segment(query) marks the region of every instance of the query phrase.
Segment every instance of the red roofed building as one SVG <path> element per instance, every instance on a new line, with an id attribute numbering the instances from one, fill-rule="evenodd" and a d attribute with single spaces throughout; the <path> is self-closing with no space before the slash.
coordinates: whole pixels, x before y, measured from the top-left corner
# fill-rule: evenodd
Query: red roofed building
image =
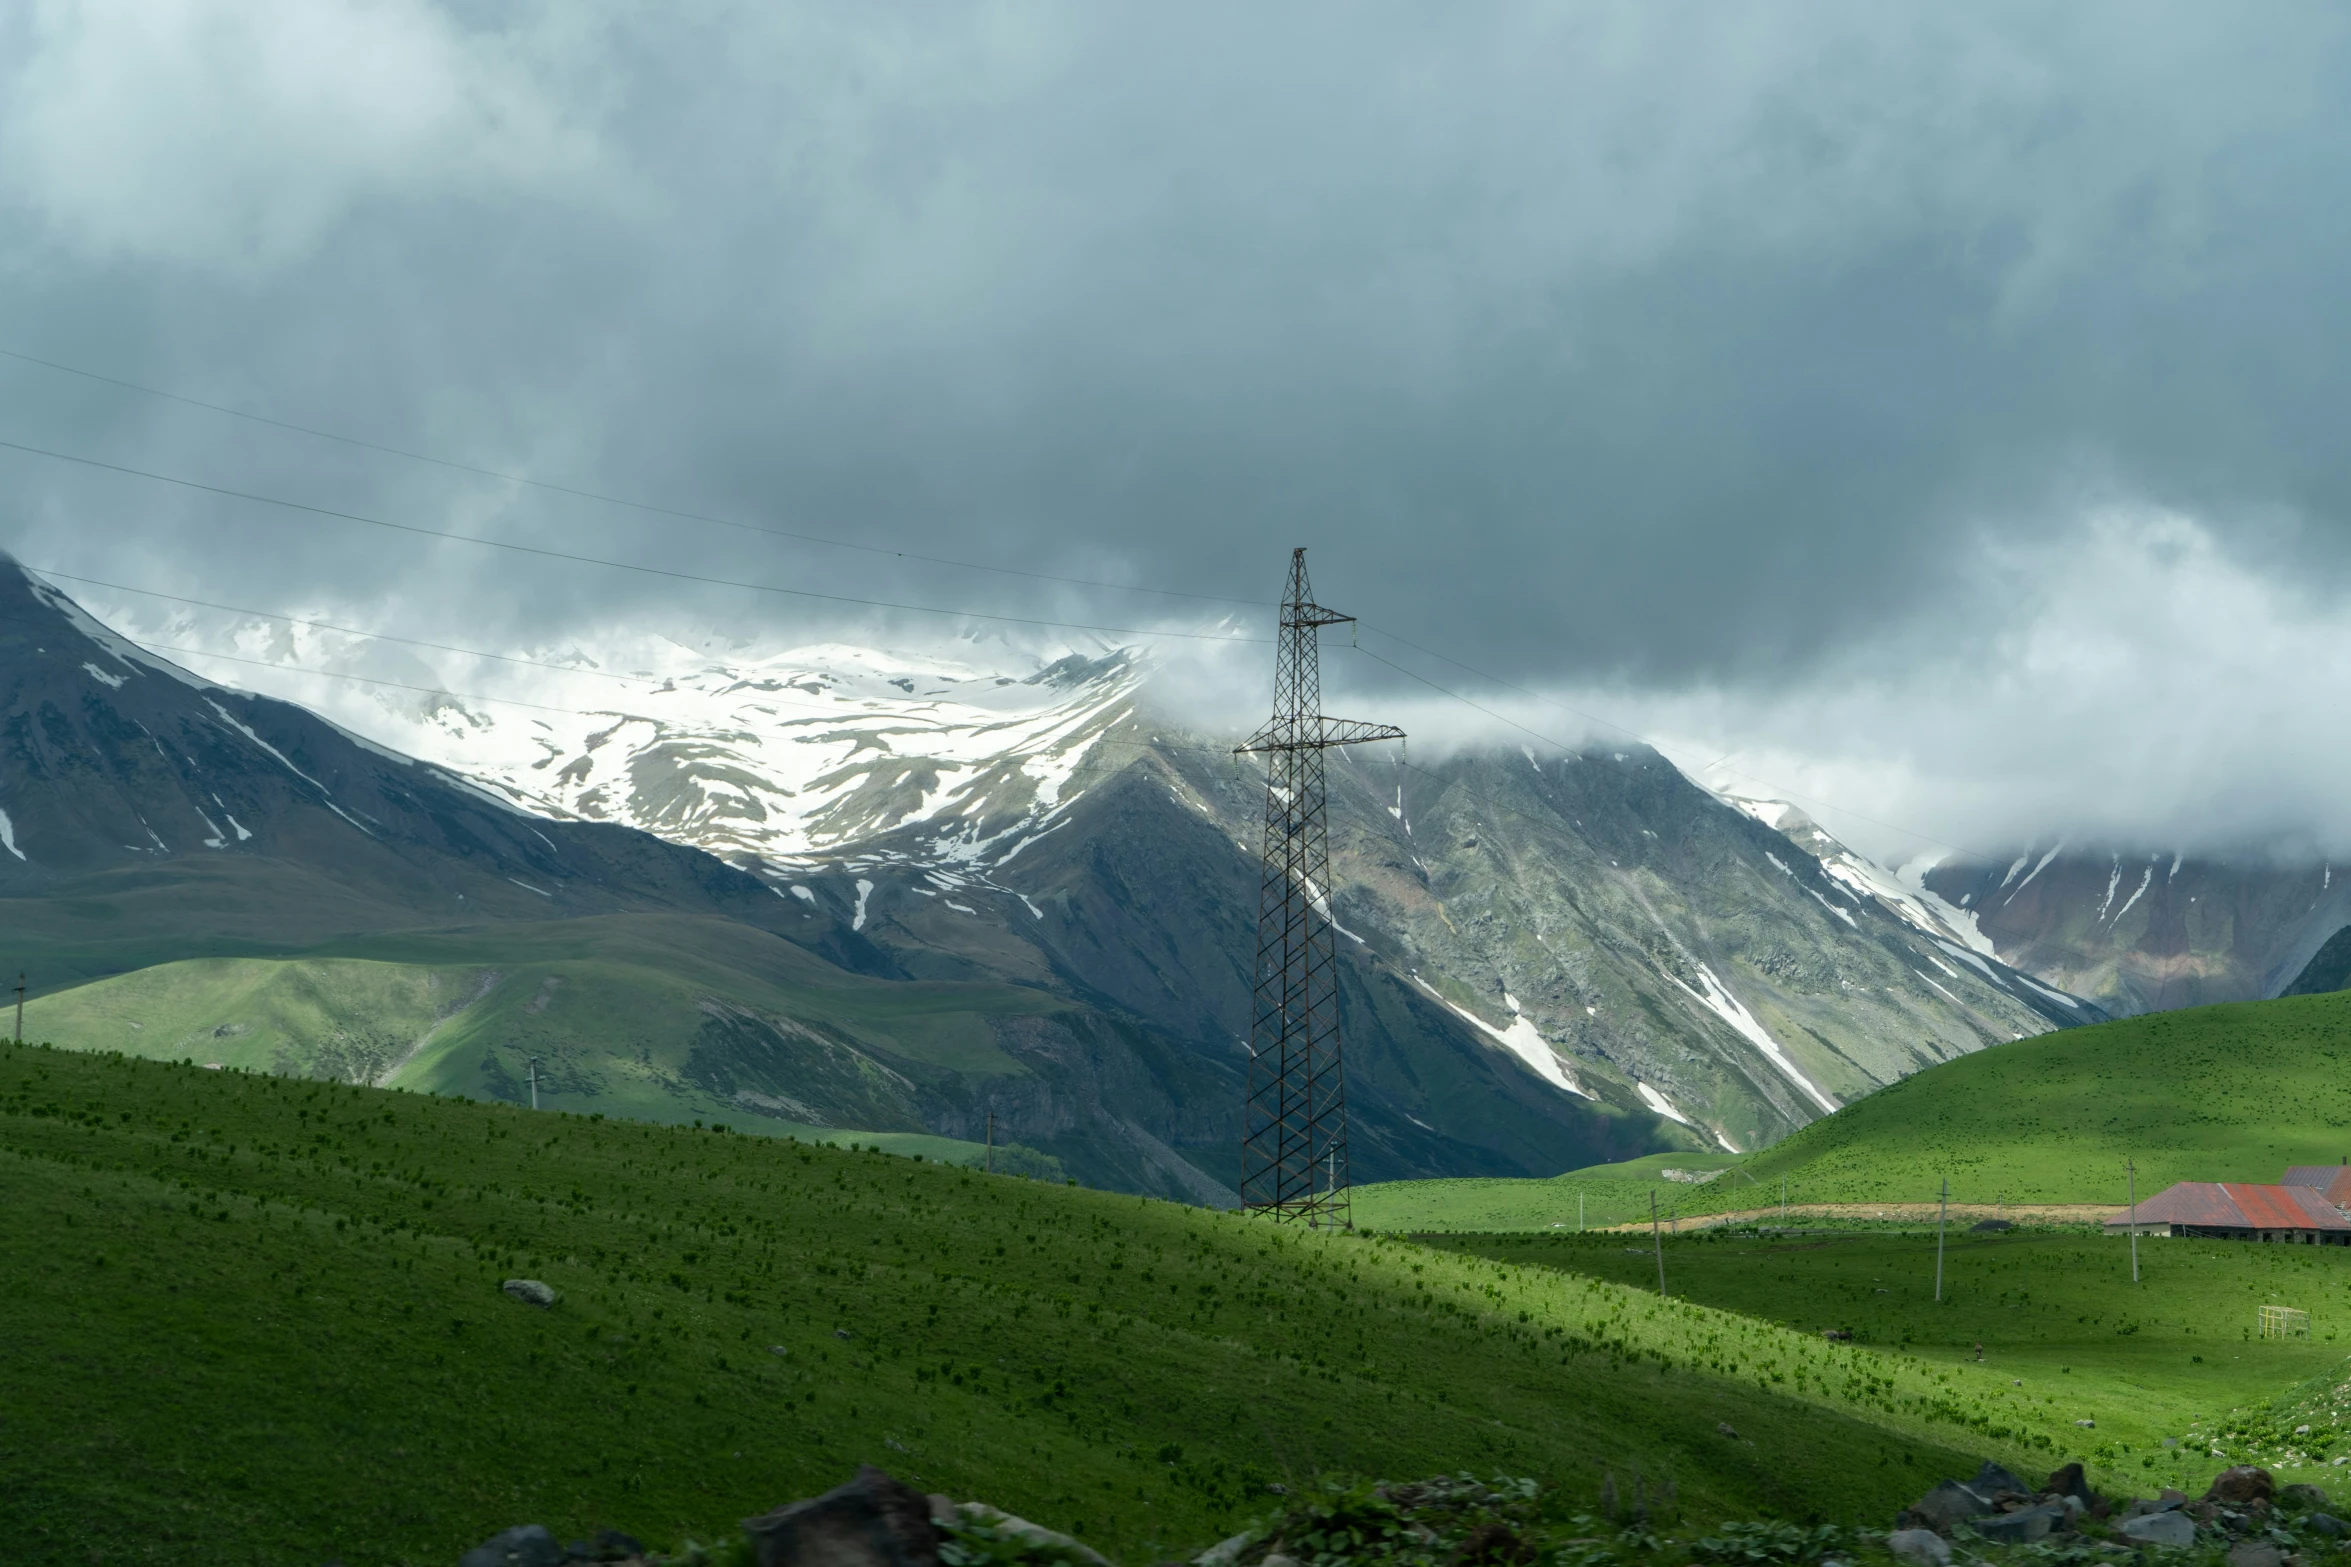
<path id="1" fill-rule="evenodd" d="M 2129 1231 L 2134 1222 L 2141 1233 L 2286 1243 L 2351 1245 L 2351 1223 L 2316 1185 L 2182 1182 L 2106 1222 L 2109 1230 Z"/>
<path id="2" fill-rule="evenodd" d="M 2351 1165 L 2332 1166 L 2296 1166 L 2286 1171 L 2282 1184 L 2318 1189 L 2338 1211 L 2351 1210 Z"/>

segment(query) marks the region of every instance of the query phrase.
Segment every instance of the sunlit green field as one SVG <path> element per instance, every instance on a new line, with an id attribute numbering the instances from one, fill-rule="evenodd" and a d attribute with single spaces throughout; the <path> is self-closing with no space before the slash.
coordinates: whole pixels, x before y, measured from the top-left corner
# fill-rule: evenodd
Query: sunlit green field
<path id="1" fill-rule="evenodd" d="M 2073 1450 L 2071 1427 L 2022 1396 L 1959 1397 L 1948 1369 L 1609 1283 L 1440 1251 L 873 1153 L 84 1053 L 0 1045 L 0 1478 L 11 1562 L 131 1560 L 378 1564 L 443 1561 L 511 1523 L 541 1521 L 566 1538 L 609 1525 L 661 1544 L 728 1533 L 748 1514 L 831 1486 L 862 1461 L 1071 1530 L 1129 1562 L 1188 1556 L 1269 1505 L 1269 1484 L 1475 1470 L 1532 1475 L 1588 1508 L 1611 1474 L 1674 1480 L 1688 1521 L 1772 1515 L 1881 1523 L 1934 1479 L 1990 1457 L 2044 1468 Z M 500 1293 L 515 1275 L 548 1280 L 563 1298 L 543 1313 Z"/>
<path id="2" fill-rule="evenodd" d="M 1685 1211 L 1712 1211 L 1715 1205 L 1698 1200 L 1697 1194 L 1728 1177 L 1750 1193 L 1759 1190 L 1743 1178 L 1717 1175 L 1708 1183 L 1679 1178 L 1725 1171 L 1739 1161 L 1735 1155 L 1684 1152 L 1663 1154 L 1583 1169 L 1550 1179 L 1464 1178 L 1392 1182 L 1356 1187 L 1351 1194 L 1355 1222 L 1378 1230 L 1429 1233 L 1449 1231 L 1548 1230 L 1578 1231 L 1649 1219 L 1654 1204 L 1669 1219 Z"/>
<path id="3" fill-rule="evenodd" d="M 2351 1339 L 2351 1248 L 2142 1238 L 2139 1284 L 2132 1284 L 2128 1241 L 2083 1230 L 2025 1230 L 1986 1236 L 1955 1227 L 1944 1244 L 1941 1303 L 1937 1303 L 1935 1232 L 1859 1226 L 1775 1236 L 1720 1231 L 1665 1240 L 1666 1287 L 1676 1295 L 1803 1331 L 1850 1330 L 1860 1346 L 1907 1353 L 1949 1370 L 1954 1387 L 1972 1396 L 2018 1395 L 2040 1408 L 2046 1427 L 2076 1426 L 2076 1448 L 2126 1486 L 2197 1485 L 2224 1461 L 2251 1460 L 2326 1484 L 2331 1459 L 2351 1451 L 2351 1426 L 2296 1400 L 2296 1389 L 2316 1378 L 2343 1382 Z M 1658 1263 L 1647 1237 L 1455 1237 L 1434 1242 L 1450 1249 L 1655 1290 Z M 2311 1314 L 2309 1339 L 2260 1339 L 2257 1309 L 2265 1303 L 2298 1307 Z M 2315 1429 L 2296 1440 L 2291 1427 L 2304 1422 Z"/>

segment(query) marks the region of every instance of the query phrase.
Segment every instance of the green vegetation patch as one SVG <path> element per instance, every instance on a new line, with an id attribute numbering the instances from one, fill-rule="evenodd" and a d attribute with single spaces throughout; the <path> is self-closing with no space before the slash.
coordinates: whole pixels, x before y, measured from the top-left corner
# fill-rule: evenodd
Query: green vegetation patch
<path id="1" fill-rule="evenodd" d="M 2228 1241 L 2141 1239 L 2139 1284 L 2132 1284 L 2128 1241 L 2078 1228 L 1949 1233 L 1942 1254 L 1942 1299 L 1937 1302 L 1935 1231 L 1860 1226 L 1763 1234 L 1718 1230 L 1664 1240 L 1664 1275 L 1673 1294 L 1817 1336 L 1830 1329 L 1853 1333 L 1855 1345 L 1928 1366 L 1937 1389 L 1970 1417 L 2009 1425 L 2022 1405 L 2027 1426 L 2098 1466 L 2108 1485 L 2147 1494 L 2166 1484 L 2196 1492 L 2226 1463 L 2259 1462 L 2292 1479 L 2324 1480 L 2350 1448 L 2351 1248 L 2270 1246 Z M 1457 1236 L 1439 1244 L 1468 1254 L 1655 1290 L 1658 1262 L 1647 1236 Z M 2258 1307 L 2279 1303 L 2310 1312 L 2310 1338 L 2260 1338 Z"/>
<path id="2" fill-rule="evenodd" d="M 2161 1013 L 2019 1040 L 1937 1065 L 1870 1095 L 1745 1161 L 1742 1167 L 1766 1190 L 1786 1177 L 1795 1200 L 1808 1203 L 1930 1202 L 1947 1176 L 1953 1201 L 1972 1203 L 2125 1203 L 2127 1159 L 2137 1161 L 2139 1194 L 2147 1196 L 2181 1180 L 2275 1182 L 2289 1164 L 2337 1164 L 2351 1157 L 2351 992 Z M 1716 1182 L 1691 1210 L 1751 1207 L 1754 1187 Z"/>
<path id="3" fill-rule="evenodd" d="M 2064 1438 L 2022 1401 L 1990 1420 L 1953 1402 L 1942 1368 L 1555 1271 L 864 1152 L 88 1053 L 0 1047 L 0 1477 L 18 1560 L 159 1555 L 264 1562 L 444 1560 L 513 1522 L 542 1521 L 563 1538 L 614 1526 L 651 1541 L 724 1537 L 748 1514 L 829 1488 L 861 1461 L 1047 1522 L 1129 1560 L 1190 1553 L 1267 1508 L 1270 1485 L 1471 1470 L 1535 1475 L 1587 1510 L 1616 1475 L 1673 1481 L 1693 1521 L 1755 1516 L 1881 1522 L 1933 1480 L 1992 1455 L 2023 1465 Z M 502 1281 L 543 1279 L 560 1297 L 545 1311 L 506 1298 Z"/>
<path id="4" fill-rule="evenodd" d="M 1775 1209 L 1784 1191 L 1793 1205 L 1932 1204 L 1948 1179 L 1951 1202 L 1971 1208 L 2044 1204 L 2124 1205 L 2130 1191 L 2125 1162 L 2136 1160 L 2138 1194 L 2145 1198 L 2181 1180 L 2275 1182 L 2288 1165 L 2351 1162 L 2351 992 L 2168 1012 L 2026 1038 L 1944 1062 L 1876 1091 L 1750 1157 L 1671 1155 L 1579 1171 L 1548 1181 L 1506 1180 L 1403 1182 L 1359 1189 L 1358 1222 L 1417 1231 L 1572 1230 L 1579 1191 L 1591 1224 L 1646 1221 L 1651 1190 L 1672 1219 Z M 1651 1165 L 1726 1171 L 1702 1186 L 1626 1177 Z"/>
<path id="5" fill-rule="evenodd" d="M 1658 1210 L 1671 1218 L 1693 1204 L 1695 1194 L 1730 1179 L 1747 1192 L 1759 1191 L 1748 1178 L 1732 1172 L 1737 1155 L 1676 1152 L 1583 1169 L 1546 1180 L 1469 1178 L 1390 1182 L 1355 1188 L 1350 1195 L 1356 1223 L 1379 1230 L 1421 1233 L 1591 1229 L 1649 1219 L 1654 1197 Z"/>

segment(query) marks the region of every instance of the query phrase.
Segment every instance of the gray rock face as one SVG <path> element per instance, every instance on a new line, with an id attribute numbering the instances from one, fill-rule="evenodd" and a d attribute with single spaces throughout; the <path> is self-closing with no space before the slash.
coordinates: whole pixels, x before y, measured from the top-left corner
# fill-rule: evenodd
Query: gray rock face
<path id="1" fill-rule="evenodd" d="M 2138 1543 L 2176 1549 L 2184 1549 L 2194 1545 L 2195 1527 L 2193 1520 L 2177 1510 L 2166 1510 L 2128 1519 L 2119 1525 L 2118 1532 L 2125 1538 Z"/>
<path id="2" fill-rule="evenodd" d="M 1987 1460 L 1980 1467 L 1976 1475 L 1968 1484 L 1968 1488 L 1983 1497 L 1993 1500 L 2005 1492 L 2028 1497 L 2035 1493 L 2022 1479 L 1998 1464 Z"/>
<path id="3" fill-rule="evenodd" d="M 1963 1522 L 1990 1512 L 1990 1505 L 1982 1495 L 1954 1480 L 1945 1480 L 1915 1503 L 1905 1513 L 1902 1520 L 1906 1525 L 1926 1529 L 1946 1538 Z"/>
<path id="4" fill-rule="evenodd" d="M 1897 1559 L 1914 1567 L 1948 1567 L 1951 1560 L 1951 1547 L 1941 1536 L 1926 1528 L 1893 1531 L 1887 1538 L 1887 1547 Z"/>
<path id="5" fill-rule="evenodd" d="M 2049 1502 L 2010 1513 L 1970 1519 L 1967 1525 L 1987 1541 L 2006 1544 L 2022 1544 L 2042 1540 L 2070 1518 L 2063 1502 Z"/>
<path id="6" fill-rule="evenodd" d="M 1112 1567 L 1104 1557 L 1070 1536 L 1054 1531 L 981 1502 L 960 1503 L 956 1510 L 964 1522 L 986 1527 L 1000 1534 L 1018 1539 L 1031 1547 L 1062 1552 L 1098 1567 Z M 1276 1552 L 1265 1557 L 1267 1564 L 1284 1560 Z"/>
<path id="7" fill-rule="evenodd" d="M 2302 1527 L 2325 1537 L 2339 1539 L 2351 1534 L 2351 1524 L 2333 1515 L 2323 1512 L 2313 1512 L 2301 1521 Z"/>
<path id="8" fill-rule="evenodd" d="M 2286 1485 L 2277 1492 L 2276 1505 L 2283 1510 L 2296 1514 L 2326 1509 L 2330 1500 L 2320 1488 L 2305 1482 Z"/>
<path id="9" fill-rule="evenodd" d="M 541 1281 L 526 1279 L 508 1279 L 502 1286 L 503 1291 L 508 1297 L 521 1303 L 544 1309 L 551 1308 L 558 1298 L 552 1287 Z"/>
<path id="10" fill-rule="evenodd" d="M 533 1524 L 511 1528 L 466 1552 L 460 1559 L 459 1567 L 559 1567 L 565 1556 L 564 1550 L 545 1527 Z"/>
<path id="11" fill-rule="evenodd" d="M 1234 1567 L 1243 1552 L 1260 1537 L 1257 1530 L 1251 1529 L 1229 1537 L 1208 1548 L 1193 1560 L 1192 1567 Z"/>
<path id="12" fill-rule="evenodd" d="M 2269 1501 L 2274 1493 L 2274 1479 L 2268 1471 L 2252 1465 L 2238 1465 L 2222 1471 L 2213 1481 L 2204 1499 L 2239 1506 L 2255 1501 Z"/>
<path id="13" fill-rule="evenodd" d="M 928 1497 L 873 1466 L 863 1466 L 852 1480 L 818 1497 L 798 1502 L 742 1522 L 759 1567 L 936 1567 L 939 1540 Z"/>
<path id="14" fill-rule="evenodd" d="M 2083 1466 L 2078 1462 L 2070 1462 L 2051 1474 L 2042 1489 L 2044 1493 L 2077 1498 L 2086 1503 L 2092 1498 Z"/>
<path id="15" fill-rule="evenodd" d="M 2228 1567 L 2282 1567 L 2285 1553 L 2275 1544 L 2265 1541 L 2245 1541 L 2232 1546 L 2227 1555 Z"/>

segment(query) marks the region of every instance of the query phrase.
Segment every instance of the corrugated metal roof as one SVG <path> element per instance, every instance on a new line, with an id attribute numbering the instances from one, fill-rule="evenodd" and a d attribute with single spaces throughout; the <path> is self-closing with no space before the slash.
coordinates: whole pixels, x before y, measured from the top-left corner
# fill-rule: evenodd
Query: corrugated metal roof
<path id="1" fill-rule="evenodd" d="M 2161 1223 L 2223 1229 L 2351 1231 L 2351 1225 L 2318 1190 L 2310 1186 L 2239 1183 L 2182 1182 L 2137 1204 L 2135 1216 L 2139 1224 Z M 2132 1211 L 2127 1209 L 2106 1222 L 2110 1227 L 2123 1228 L 2131 1222 Z"/>
<path id="2" fill-rule="evenodd" d="M 2317 1190 L 2304 1186 L 2225 1183 L 2228 1195 L 2256 1229 L 2313 1229 L 2351 1231 L 2351 1222 L 2342 1218 Z"/>
<path id="3" fill-rule="evenodd" d="M 2138 1223 L 2164 1223 L 2229 1228 L 2249 1228 L 2248 1222 L 2221 1183 L 2181 1182 L 2161 1193 L 2137 1203 L 2136 1216 Z M 2133 1213 L 2128 1209 L 2108 1223 L 2119 1227 L 2128 1225 Z"/>
<path id="4" fill-rule="evenodd" d="M 2351 1166 L 2298 1166 L 2287 1169 L 2281 1184 L 2316 1189 L 2326 1196 L 2330 1203 L 2338 1207 L 2351 1206 Z"/>

